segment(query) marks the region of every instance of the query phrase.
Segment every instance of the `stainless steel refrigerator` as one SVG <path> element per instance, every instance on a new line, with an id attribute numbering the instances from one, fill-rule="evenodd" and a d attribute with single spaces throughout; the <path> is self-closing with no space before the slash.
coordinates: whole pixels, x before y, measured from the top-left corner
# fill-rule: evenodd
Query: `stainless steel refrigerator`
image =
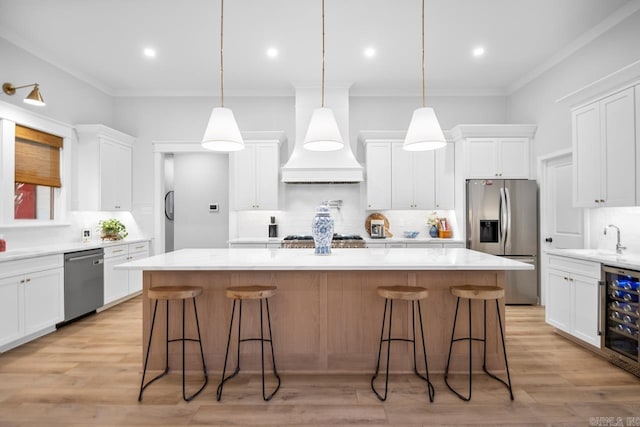
<path id="1" fill-rule="evenodd" d="M 466 180 L 466 204 L 467 208 L 466 223 L 467 248 L 528 263 L 534 266 L 534 270 L 520 271 L 507 271 L 505 287 L 505 304 L 539 304 L 538 239 L 538 198 L 537 183 L 532 180 L 483 179 L 483 180 Z"/>

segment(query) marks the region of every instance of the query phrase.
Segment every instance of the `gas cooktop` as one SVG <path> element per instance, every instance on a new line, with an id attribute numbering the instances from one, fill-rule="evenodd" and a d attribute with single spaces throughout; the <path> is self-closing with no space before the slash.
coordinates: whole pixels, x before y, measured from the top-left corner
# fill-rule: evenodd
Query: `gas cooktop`
<path id="1" fill-rule="evenodd" d="M 362 236 L 356 235 L 352 235 L 334 234 L 332 240 L 363 240 Z M 286 241 L 291 240 L 313 240 L 313 236 L 309 235 L 289 235 L 285 237 L 282 239 Z"/>

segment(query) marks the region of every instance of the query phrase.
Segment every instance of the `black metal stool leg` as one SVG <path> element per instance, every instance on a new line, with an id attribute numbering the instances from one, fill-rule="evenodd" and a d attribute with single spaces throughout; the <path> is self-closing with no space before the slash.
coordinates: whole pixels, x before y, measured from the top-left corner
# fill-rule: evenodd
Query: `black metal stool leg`
<path id="1" fill-rule="evenodd" d="M 419 319 L 420 326 L 424 360 L 426 376 L 419 374 L 416 367 L 416 373 L 420 378 L 424 379 L 427 383 L 430 402 L 434 402 L 435 392 L 434 385 L 430 382 L 428 365 L 426 348 L 424 336 L 424 329 L 422 321 L 421 306 L 419 299 L 417 302 L 418 307 Z M 415 322 L 414 325 L 414 367 L 416 366 L 415 353 Z M 413 303 L 412 305 L 412 311 L 413 309 Z M 416 303 L 414 300 L 414 304 Z"/>
<path id="2" fill-rule="evenodd" d="M 507 382 L 493 374 L 488 371 L 483 361 L 483 368 L 484 372 L 492 378 L 500 382 L 508 388 L 511 400 L 514 400 L 510 376 L 506 351 L 506 347 L 501 319 L 501 318 L 498 300 L 496 298 L 496 307 L 501 339 L 502 343 L 503 354 L 505 362 L 506 371 L 507 377 Z M 485 314 L 484 312 L 485 320 L 485 340 L 486 338 L 486 300 L 485 303 Z M 484 356 L 486 360 L 486 340 L 484 344 L 485 346 Z"/>
<path id="3" fill-rule="evenodd" d="M 234 298 L 232 309 L 232 313 L 230 322 L 228 338 L 224 364 L 223 365 L 223 369 L 221 379 L 217 389 L 217 400 L 220 401 L 221 399 L 223 386 L 226 381 L 234 377 L 239 371 L 239 362 L 236 366 L 236 371 L 229 376 L 225 378 L 226 368 L 228 360 L 229 350 L 232 333 L 233 322 L 235 315 L 236 300 Z M 238 330 L 238 342 L 240 335 L 240 324 Z M 239 341 L 238 343 L 238 362 L 239 360 Z"/>
<path id="4" fill-rule="evenodd" d="M 386 321 L 386 315 L 387 309 L 388 299 L 385 298 L 385 302 L 383 314 L 381 333 L 379 343 L 379 349 L 375 373 L 371 379 L 371 387 L 374 392 L 380 400 L 384 400 L 375 389 L 374 382 L 378 375 L 379 371 L 380 359 L 383 340 L 385 323 Z"/>
<path id="5" fill-rule="evenodd" d="M 277 385 L 274 391 L 269 395 L 265 397 L 264 374 L 264 354 L 262 364 L 263 368 L 262 371 L 263 379 L 262 377 L 263 391 L 263 399 L 267 401 L 271 400 L 280 387 L 281 381 L 280 377 L 277 371 L 273 346 L 273 339 L 270 319 L 270 315 L 269 304 L 268 299 L 265 299 L 266 310 L 267 314 L 267 321 L 269 333 L 269 339 L 265 341 L 268 341 L 270 343 L 272 360 L 273 372 L 277 380 Z M 264 346 L 264 340 L 262 336 L 262 300 L 261 302 L 261 346 Z"/>
<path id="6" fill-rule="evenodd" d="M 147 369 L 150 352 L 150 348 L 152 340 L 158 304 L 158 299 L 155 302 L 150 333 L 145 360 L 138 401 L 141 401 L 143 392 L 146 387 L 158 379 L 165 375 L 168 371 L 168 362 L 165 363 L 165 370 L 160 374 L 151 380 L 145 385 L 144 383 Z"/>
<path id="7" fill-rule="evenodd" d="M 458 296 L 456 303 L 456 309 L 455 311 L 453 328 L 451 337 L 449 353 L 447 363 L 445 370 L 444 380 L 447 387 L 462 400 L 469 401 L 471 397 L 471 372 L 472 362 L 471 358 L 472 342 L 471 334 L 472 330 L 471 319 L 471 305 L 469 299 L 469 337 L 454 339 L 460 300 Z M 452 350 L 454 342 L 465 341 L 469 339 L 469 396 L 467 397 L 456 391 L 448 382 L 448 375 Z"/>
<path id="8" fill-rule="evenodd" d="M 389 305 L 389 321 L 388 336 L 386 340 L 382 340 L 383 332 L 381 335 L 380 349 L 383 341 L 387 341 L 387 356 L 386 365 L 385 382 L 385 386 L 384 395 L 380 395 L 380 393 L 376 390 L 374 385 L 374 381 L 378 373 L 378 368 L 376 369 L 376 373 L 371 381 L 371 385 L 372 389 L 376 395 L 381 401 L 385 401 L 387 397 L 388 387 L 389 367 L 390 357 L 391 337 L 392 317 L 393 303 L 393 299 L 391 299 Z M 386 313 L 387 299 L 385 299 L 385 315 Z M 384 315 L 383 318 L 383 323 L 382 332 L 384 330 Z M 379 365 L 379 357 L 378 359 L 378 367 Z M 379 354 L 380 357 L 380 351 Z"/>
<path id="9" fill-rule="evenodd" d="M 202 363 L 203 367 L 204 379 L 204 383 L 199 390 L 190 396 L 186 395 L 185 385 L 184 358 L 184 340 L 183 343 L 183 399 L 186 401 L 190 401 L 202 392 L 208 383 L 208 376 L 205 363 L 200 331 L 199 326 L 199 322 L 195 298 L 193 298 L 194 314 L 196 323 L 196 327 L 198 336 L 198 341 L 200 349 Z M 183 341 L 184 339 L 184 318 L 185 300 L 183 300 Z"/>

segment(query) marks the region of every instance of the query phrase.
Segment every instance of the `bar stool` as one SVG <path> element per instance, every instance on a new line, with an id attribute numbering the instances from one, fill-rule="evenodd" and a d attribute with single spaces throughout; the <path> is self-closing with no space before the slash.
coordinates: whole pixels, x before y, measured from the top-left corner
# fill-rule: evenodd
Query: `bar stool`
<path id="1" fill-rule="evenodd" d="M 233 300 L 233 304 L 227 346 L 222 374 L 221 381 L 217 389 L 217 400 L 220 401 L 222 396 L 223 387 L 226 382 L 237 375 L 240 370 L 240 344 L 249 341 L 260 341 L 261 345 L 261 363 L 262 385 L 262 393 L 264 401 L 269 401 L 273 397 L 280 387 L 280 377 L 277 371 L 274 354 L 272 336 L 268 298 L 275 295 L 277 287 L 273 286 L 257 286 L 230 287 L 226 289 L 226 297 Z M 260 338 L 241 338 L 242 306 L 243 300 L 259 300 L 260 304 Z M 238 327 L 237 352 L 236 368 L 233 373 L 226 377 L 225 376 L 233 325 L 235 314 L 236 302 L 239 302 Z M 266 395 L 265 389 L 264 342 L 269 342 L 271 349 L 271 355 L 274 375 L 277 380 L 277 385 L 271 394 Z M 266 306 L 267 321 L 269 333 L 269 339 L 264 339 L 263 316 L 263 300 Z"/>
<path id="2" fill-rule="evenodd" d="M 429 377 L 429 373 L 427 359 L 427 355 L 425 343 L 420 301 L 428 297 L 428 290 L 422 287 L 400 286 L 383 286 L 377 288 L 378 294 L 385 299 L 382 325 L 376 369 L 371 381 L 371 388 L 376 395 L 381 401 L 385 401 L 387 397 L 389 371 L 390 349 L 392 341 L 398 341 L 411 342 L 413 345 L 413 365 L 415 374 L 420 378 L 427 382 L 429 398 L 432 403 L 434 399 L 435 391 Z M 391 334 L 393 307 L 393 303 L 395 299 L 402 300 L 411 301 L 412 315 L 412 339 L 398 338 L 392 338 Z M 416 354 L 415 307 L 417 303 L 421 335 L 426 376 L 418 372 L 416 360 Z M 384 395 L 381 395 L 376 389 L 374 383 L 379 373 L 380 359 L 383 342 L 387 342 L 387 353 L 385 386 Z M 387 306 L 389 306 L 389 322 L 387 339 L 383 338 L 387 313 Z"/>
<path id="3" fill-rule="evenodd" d="M 168 363 L 168 348 L 170 342 L 182 342 L 182 382 L 183 400 L 190 401 L 198 395 L 206 386 L 208 382 L 207 370 L 205 363 L 197 313 L 195 298 L 203 293 L 203 288 L 194 286 L 168 286 L 166 287 L 150 288 L 147 294 L 149 298 L 155 300 L 150 333 L 145 360 L 143 373 L 138 401 L 141 401 L 143 392 L 149 385 L 167 374 L 169 370 Z M 166 330 L 165 353 L 165 368 L 163 372 L 152 379 L 145 385 L 145 379 L 158 305 L 158 300 L 164 300 L 166 305 Z M 199 343 L 204 376 L 204 383 L 200 389 L 191 396 L 187 396 L 185 388 L 185 341 L 191 341 Z M 182 338 L 173 339 L 169 339 L 169 300 L 182 300 Z M 193 303 L 195 319 L 198 339 L 185 338 L 185 303 L 190 297 Z"/>
<path id="4" fill-rule="evenodd" d="M 448 358 L 444 378 L 447 387 L 461 399 L 468 402 L 471 398 L 472 382 L 472 341 L 477 341 L 482 342 L 483 348 L 483 371 L 492 378 L 497 380 L 503 384 L 508 388 L 511 400 L 514 400 L 508 364 L 506 349 L 498 299 L 503 298 L 505 292 L 503 288 L 492 286 L 460 285 L 462 286 L 454 286 L 450 288 L 452 294 L 457 297 L 456 308 Z M 495 300 L 501 340 L 506 369 L 507 379 L 508 383 L 489 372 L 486 367 L 486 346 L 487 300 Z M 448 382 L 448 374 L 453 344 L 460 341 L 469 341 L 469 376 L 468 397 L 463 395 L 454 389 Z M 454 340 L 459 304 L 461 298 L 468 299 L 468 320 L 469 336 L 455 339 Z M 471 300 L 483 300 L 483 338 L 474 338 L 472 335 L 472 321 Z"/>

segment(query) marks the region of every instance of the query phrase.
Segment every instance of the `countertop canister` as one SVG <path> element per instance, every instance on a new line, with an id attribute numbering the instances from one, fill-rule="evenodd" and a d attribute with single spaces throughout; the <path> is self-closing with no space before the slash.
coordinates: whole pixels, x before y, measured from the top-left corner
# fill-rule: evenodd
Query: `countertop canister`
<path id="1" fill-rule="evenodd" d="M 317 255 L 331 255 L 331 246 L 334 230 L 334 221 L 330 214 L 329 207 L 325 205 L 321 205 L 317 209 L 316 213 L 312 221 L 312 234 L 314 239 L 315 247 L 314 253 Z"/>

